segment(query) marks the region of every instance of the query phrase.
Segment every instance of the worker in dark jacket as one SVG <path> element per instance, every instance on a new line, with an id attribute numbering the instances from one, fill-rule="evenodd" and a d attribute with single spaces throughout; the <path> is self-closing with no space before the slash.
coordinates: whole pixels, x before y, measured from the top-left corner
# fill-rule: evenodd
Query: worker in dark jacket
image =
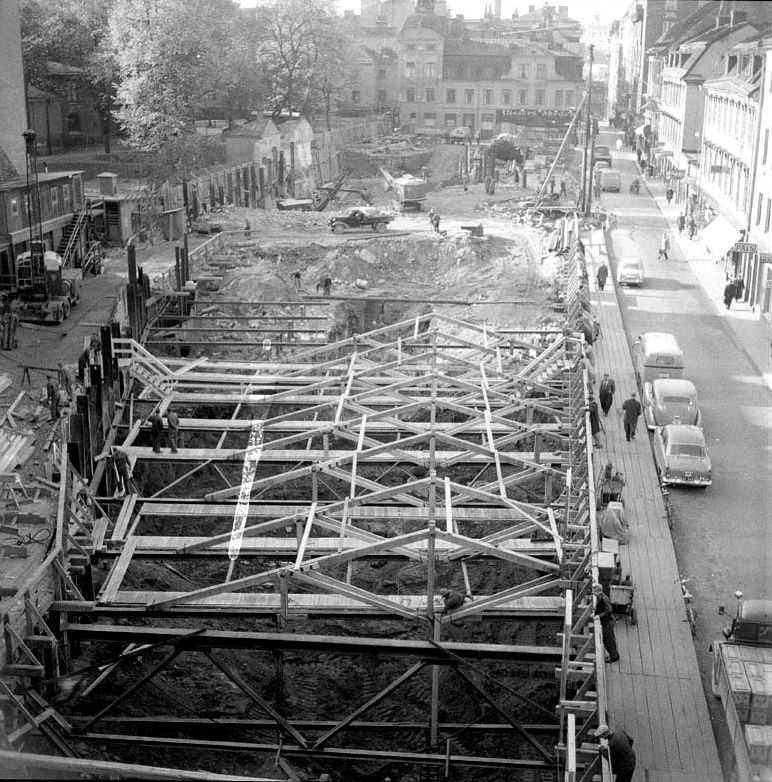
<path id="1" fill-rule="evenodd" d="M 59 418 L 59 389 L 52 377 L 48 376 L 46 377 L 47 382 L 46 389 L 47 399 L 50 409 L 50 421 L 57 421 Z"/>
<path id="2" fill-rule="evenodd" d="M 163 420 L 158 411 L 154 411 L 147 420 L 151 427 L 152 440 L 153 444 L 153 450 L 156 454 L 161 452 L 162 439 L 164 430 Z"/>
<path id="3" fill-rule="evenodd" d="M 600 619 L 604 646 L 608 654 L 604 660 L 608 663 L 614 663 L 620 659 L 617 646 L 614 628 L 615 621 L 613 614 L 613 607 L 608 597 L 604 592 L 600 583 L 595 582 L 592 587 L 592 591 L 595 598 L 595 606 L 594 615 Z"/>
<path id="4" fill-rule="evenodd" d="M 608 267 L 605 263 L 601 263 L 601 264 L 598 268 L 596 277 L 599 290 L 603 291 L 608 275 Z"/>
<path id="5" fill-rule="evenodd" d="M 612 771 L 615 775 L 616 782 L 631 782 L 636 766 L 636 755 L 632 747 L 634 742 L 633 738 L 622 729 L 611 729 L 607 724 L 601 724 L 595 732 L 595 736 L 601 739 L 606 739 L 607 746 L 601 745 L 600 750 L 601 754 L 609 759 Z"/>
<path id="6" fill-rule="evenodd" d="M 627 441 L 634 440 L 637 426 L 638 419 L 642 411 L 641 405 L 636 396 L 636 392 L 631 392 L 630 397 L 623 403 L 622 408 L 624 415 L 624 429 Z"/>

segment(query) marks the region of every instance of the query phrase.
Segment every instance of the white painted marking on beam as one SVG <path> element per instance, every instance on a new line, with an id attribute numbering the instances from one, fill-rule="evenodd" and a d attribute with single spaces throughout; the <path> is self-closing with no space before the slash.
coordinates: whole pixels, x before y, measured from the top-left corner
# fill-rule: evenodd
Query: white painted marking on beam
<path id="1" fill-rule="evenodd" d="M 228 550 L 229 560 L 234 561 L 238 558 L 243 538 L 243 533 L 248 517 L 251 493 L 257 466 L 262 455 L 263 449 L 263 420 L 255 420 L 252 426 L 247 448 L 245 452 L 241 484 L 238 501 L 234 515 L 233 526 Z"/>

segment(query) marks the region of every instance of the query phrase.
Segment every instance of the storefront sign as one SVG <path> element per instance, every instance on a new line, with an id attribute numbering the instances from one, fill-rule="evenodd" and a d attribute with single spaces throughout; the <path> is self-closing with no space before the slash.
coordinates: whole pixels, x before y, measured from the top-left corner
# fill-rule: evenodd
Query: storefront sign
<path id="1" fill-rule="evenodd" d="M 734 244 L 732 251 L 739 253 L 757 253 L 757 244 L 739 242 Z"/>
<path id="2" fill-rule="evenodd" d="M 498 123 L 510 123 L 518 125 L 534 127 L 551 127 L 569 125 L 574 114 L 574 109 L 499 109 L 496 113 L 496 119 Z"/>
<path id="3" fill-rule="evenodd" d="M 685 179 L 685 171 L 682 169 L 676 169 L 671 171 L 669 175 L 671 179 L 680 180 Z"/>

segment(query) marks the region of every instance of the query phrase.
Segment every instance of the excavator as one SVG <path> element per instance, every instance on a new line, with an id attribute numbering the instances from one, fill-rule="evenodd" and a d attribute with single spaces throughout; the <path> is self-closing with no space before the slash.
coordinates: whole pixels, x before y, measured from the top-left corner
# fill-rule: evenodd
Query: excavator
<path id="1" fill-rule="evenodd" d="M 81 270 L 63 270 L 61 258 L 58 253 L 46 249 L 43 238 L 39 183 L 37 169 L 36 135 L 34 131 L 26 131 L 24 135 L 26 149 L 27 211 L 29 230 L 28 249 L 15 259 L 15 287 L 12 291 L 11 312 L 22 321 L 60 323 L 68 317 L 72 307 L 80 302 L 80 288 Z"/>

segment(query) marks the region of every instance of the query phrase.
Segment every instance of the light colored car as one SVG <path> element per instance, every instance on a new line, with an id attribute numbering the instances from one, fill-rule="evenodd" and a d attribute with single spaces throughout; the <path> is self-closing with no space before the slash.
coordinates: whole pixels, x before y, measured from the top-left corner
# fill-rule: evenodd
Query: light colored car
<path id="1" fill-rule="evenodd" d="M 641 260 L 636 258 L 623 258 L 619 260 L 617 268 L 617 281 L 620 286 L 629 285 L 642 286 L 645 278 L 643 264 Z"/>
<path id="2" fill-rule="evenodd" d="M 685 424 L 670 424 L 654 430 L 653 449 L 656 466 L 663 485 L 677 484 L 704 488 L 712 483 L 712 468 L 703 432 L 698 426 Z"/>
<path id="3" fill-rule="evenodd" d="M 697 403 L 697 389 L 691 381 L 680 379 L 658 378 L 644 385 L 643 398 L 643 410 L 646 423 L 650 430 L 675 422 L 694 425 L 702 428 L 702 419 L 700 410 Z"/>

